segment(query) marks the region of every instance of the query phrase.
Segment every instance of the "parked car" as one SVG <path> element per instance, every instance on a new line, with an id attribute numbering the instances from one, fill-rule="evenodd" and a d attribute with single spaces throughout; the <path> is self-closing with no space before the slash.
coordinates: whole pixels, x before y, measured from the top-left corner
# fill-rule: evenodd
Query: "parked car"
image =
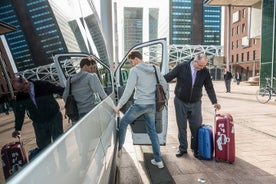
<path id="1" fill-rule="evenodd" d="M 259 85 L 260 81 L 260 76 L 252 76 L 254 77 L 249 77 L 249 78 L 246 82 L 250 84 L 251 85 Z"/>

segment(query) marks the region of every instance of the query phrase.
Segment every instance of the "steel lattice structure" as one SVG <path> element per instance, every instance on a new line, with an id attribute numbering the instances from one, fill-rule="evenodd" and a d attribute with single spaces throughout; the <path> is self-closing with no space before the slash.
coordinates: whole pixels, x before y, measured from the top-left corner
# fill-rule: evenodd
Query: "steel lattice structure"
<path id="1" fill-rule="evenodd" d="M 196 55 L 200 53 L 204 53 L 209 57 L 207 58 L 212 58 L 215 56 L 223 56 L 223 48 L 222 46 L 204 45 L 170 45 L 168 46 L 169 58 L 169 62 L 171 67 L 174 67 L 175 65 L 184 61 L 192 58 Z M 54 82 L 58 82 L 58 75 L 55 68 L 55 65 L 56 64 L 52 63 L 47 65 L 41 66 L 31 69 L 26 70 L 22 72 L 17 73 L 17 75 L 21 75 L 26 78 L 28 79 L 39 80 L 48 80 Z M 67 63 L 68 67 L 72 67 L 74 61 L 70 61 Z M 152 47 L 150 53 L 152 53 L 154 49 L 154 47 Z M 159 52 L 160 49 L 156 48 L 156 52 Z"/>

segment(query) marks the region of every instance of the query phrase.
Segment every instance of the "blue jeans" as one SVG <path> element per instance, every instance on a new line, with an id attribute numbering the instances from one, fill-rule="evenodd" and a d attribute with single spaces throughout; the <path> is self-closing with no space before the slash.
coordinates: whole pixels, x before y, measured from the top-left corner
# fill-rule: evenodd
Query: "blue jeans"
<path id="1" fill-rule="evenodd" d="M 132 104 L 120 121 L 119 132 L 119 149 L 121 149 L 125 141 L 127 126 L 140 116 L 143 115 L 144 118 L 146 123 L 146 129 L 151 141 L 154 157 L 156 162 L 162 161 L 158 136 L 156 131 L 155 124 L 156 107 L 155 104 Z"/>

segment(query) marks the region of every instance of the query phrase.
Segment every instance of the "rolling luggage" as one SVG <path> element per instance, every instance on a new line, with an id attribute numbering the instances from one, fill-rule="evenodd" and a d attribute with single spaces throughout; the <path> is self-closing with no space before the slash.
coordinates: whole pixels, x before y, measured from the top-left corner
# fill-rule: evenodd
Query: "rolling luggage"
<path id="1" fill-rule="evenodd" d="M 40 150 L 39 148 L 35 148 L 31 150 L 29 150 L 28 154 L 28 158 L 29 162 L 39 154 Z"/>
<path id="2" fill-rule="evenodd" d="M 4 175 L 6 180 L 13 174 L 25 165 L 28 161 L 25 150 L 24 151 L 23 145 L 19 137 L 19 141 L 13 142 L 11 142 L 3 146 L 1 150 L 2 168 L 3 166 Z"/>
<path id="3" fill-rule="evenodd" d="M 213 157 L 213 152 L 214 148 L 213 143 L 213 135 L 212 126 L 210 125 L 202 125 L 198 130 L 198 153 L 199 159 L 211 160 Z"/>
<path id="4" fill-rule="evenodd" d="M 232 116 L 229 114 L 216 114 L 215 119 L 215 125 L 216 129 L 215 130 L 215 160 L 218 161 L 223 161 L 231 163 L 234 163 L 235 159 L 235 136 L 233 120 Z"/>

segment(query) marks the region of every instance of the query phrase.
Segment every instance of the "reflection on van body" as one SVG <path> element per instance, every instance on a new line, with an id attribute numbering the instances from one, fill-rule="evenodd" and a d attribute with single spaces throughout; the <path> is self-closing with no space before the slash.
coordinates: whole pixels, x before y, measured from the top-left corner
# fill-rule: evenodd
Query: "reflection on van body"
<path id="1" fill-rule="evenodd" d="M 101 102 L 96 108 L 91 111 L 73 127 L 66 132 L 56 141 L 25 167 L 24 170 L 7 182 L 8 183 L 20 184 L 55 183 L 69 183 L 67 184 L 85 183 L 89 184 L 94 183 L 108 183 L 111 172 L 112 167 L 108 164 L 111 164 L 116 150 L 116 116 L 113 110 L 113 100 L 109 97 Z"/>

